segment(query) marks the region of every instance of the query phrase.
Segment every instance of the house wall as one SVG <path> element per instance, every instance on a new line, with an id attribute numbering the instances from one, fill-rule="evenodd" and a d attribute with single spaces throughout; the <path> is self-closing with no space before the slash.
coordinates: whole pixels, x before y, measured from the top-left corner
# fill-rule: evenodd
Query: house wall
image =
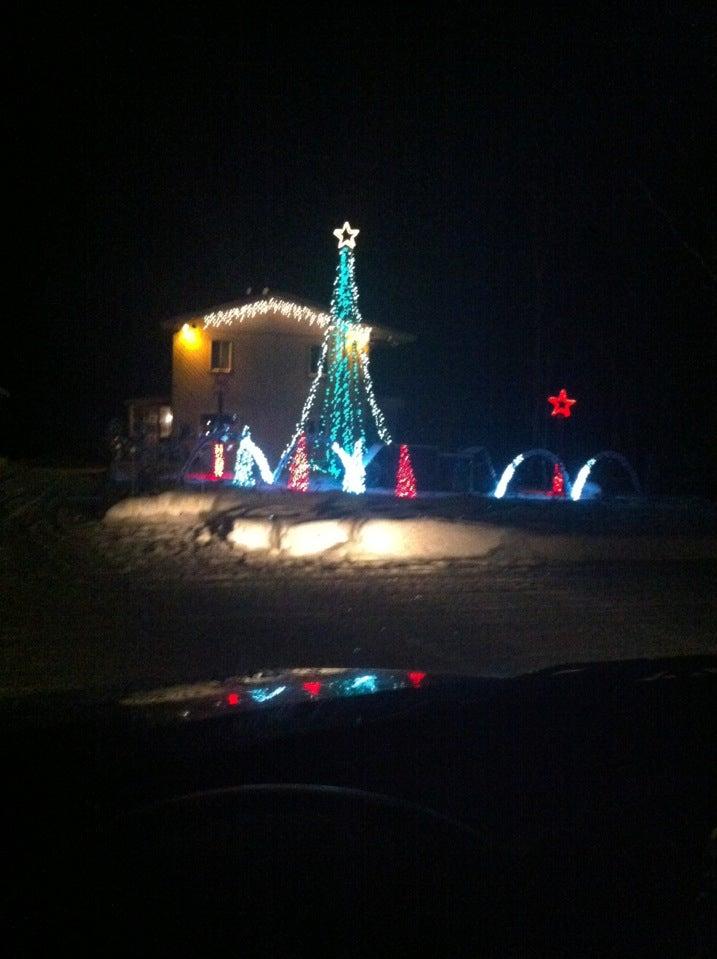
<path id="1" fill-rule="evenodd" d="M 278 315 L 270 315 L 246 321 L 238 326 L 203 329 L 200 322 L 193 328 L 179 330 L 173 337 L 172 390 L 173 427 L 175 435 L 180 435 L 183 427 L 187 426 L 192 437 L 199 433 L 202 414 L 216 412 L 218 385 L 221 380 L 224 413 L 238 413 L 239 426 L 249 425 L 254 439 L 274 464 L 290 438 L 301 411 L 313 378 L 310 368 L 310 347 L 321 345 L 324 329 Z M 214 338 L 233 342 L 232 369 L 230 373 L 217 375 L 210 372 L 211 342 Z"/>

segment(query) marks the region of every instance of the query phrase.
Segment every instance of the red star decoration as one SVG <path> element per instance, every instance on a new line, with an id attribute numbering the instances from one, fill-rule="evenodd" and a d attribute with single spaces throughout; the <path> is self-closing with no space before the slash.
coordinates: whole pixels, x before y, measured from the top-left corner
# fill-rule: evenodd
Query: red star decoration
<path id="1" fill-rule="evenodd" d="M 550 396 L 547 400 L 553 407 L 551 416 L 559 416 L 567 418 L 571 416 L 571 408 L 576 402 L 576 400 L 568 397 L 566 390 L 564 388 L 559 391 L 558 396 Z"/>

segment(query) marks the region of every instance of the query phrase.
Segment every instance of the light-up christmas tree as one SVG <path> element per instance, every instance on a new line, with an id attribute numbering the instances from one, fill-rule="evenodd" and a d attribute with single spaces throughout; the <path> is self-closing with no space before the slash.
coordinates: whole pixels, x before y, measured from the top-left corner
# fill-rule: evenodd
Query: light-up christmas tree
<path id="1" fill-rule="evenodd" d="M 331 322 L 325 333 L 318 369 L 295 432 L 281 458 L 280 467 L 291 453 L 301 434 L 306 432 L 306 424 L 313 410 L 318 429 L 309 442 L 309 462 L 312 469 L 337 479 L 343 475 L 342 463 L 334 448 L 335 443 L 341 450 L 353 452 L 359 440 L 364 451 L 369 451 L 377 444 L 391 444 L 391 438 L 375 398 L 369 368 L 369 349 L 370 329 L 363 324 L 358 305 L 358 294 L 354 274 L 354 249 L 359 231 L 346 222 L 333 233 L 338 238 L 339 259 L 331 303 Z"/>
<path id="2" fill-rule="evenodd" d="M 396 479 L 395 495 L 399 498 L 415 498 L 417 494 L 415 475 L 411 463 L 408 447 L 406 444 L 401 444 Z"/>
<path id="3" fill-rule="evenodd" d="M 214 479 L 221 480 L 223 477 L 225 465 L 225 446 L 223 442 L 217 442 L 213 444 L 213 457 L 212 472 Z"/>
<path id="4" fill-rule="evenodd" d="M 233 483 L 238 486 L 246 488 L 254 487 L 256 483 L 254 475 L 254 458 L 249 445 L 250 437 L 250 433 L 247 425 L 243 429 L 240 443 L 238 445 L 235 464 L 235 469 Z"/>
<path id="5" fill-rule="evenodd" d="M 307 492 L 309 484 L 309 466 L 307 448 L 306 434 L 302 432 L 296 444 L 289 470 L 289 477 L 288 488 L 293 491 L 298 492 Z"/>
<path id="6" fill-rule="evenodd" d="M 563 498 L 565 497 L 565 482 L 562 470 L 559 464 L 556 462 L 553 469 L 553 474 L 551 486 L 551 496 Z"/>

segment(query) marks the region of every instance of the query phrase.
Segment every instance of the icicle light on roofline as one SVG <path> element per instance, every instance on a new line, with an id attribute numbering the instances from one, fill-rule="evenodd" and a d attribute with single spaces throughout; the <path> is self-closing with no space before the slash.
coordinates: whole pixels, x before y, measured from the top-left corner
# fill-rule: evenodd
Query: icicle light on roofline
<path id="1" fill-rule="evenodd" d="M 331 315 L 292 302 L 272 297 L 268 299 L 261 299 L 241 306 L 212 312 L 203 317 L 204 328 L 227 326 L 231 326 L 237 323 L 243 323 L 245 319 L 252 319 L 258 316 L 273 313 L 277 313 L 300 322 L 304 322 L 324 328 L 331 323 Z"/>

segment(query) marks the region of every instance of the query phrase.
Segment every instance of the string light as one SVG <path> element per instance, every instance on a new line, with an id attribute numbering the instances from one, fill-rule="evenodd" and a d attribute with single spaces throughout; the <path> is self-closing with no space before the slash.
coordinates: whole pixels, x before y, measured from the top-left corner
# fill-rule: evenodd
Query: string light
<path id="1" fill-rule="evenodd" d="M 246 446 L 251 454 L 259 470 L 263 482 L 269 485 L 273 484 L 274 479 L 274 475 L 269 465 L 267 458 L 261 449 L 252 441 L 248 434 L 245 440 Z"/>
<path id="2" fill-rule="evenodd" d="M 376 399 L 369 369 L 369 348 L 371 328 L 364 325 L 358 306 L 358 290 L 355 282 L 353 250 L 357 233 L 347 222 L 333 233 L 339 238 L 339 262 L 333 288 L 331 304 L 331 323 L 325 329 L 320 360 L 299 420 L 289 442 L 282 453 L 274 476 L 278 476 L 301 434 L 306 432 L 309 415 L 318 403 L 319 385 L 323 380 L 324 386 L 317 418 L 319 431 L 312 437 L 310 461 L 311 468 L 338 478 L 341 472 L 340 463 L 332 453 L 334 442 L 343 450 L 355 448 L 356 440 L 361 439 L 363 447 L 367 447 L 364 408 L 367 404 L 379 440 L 387 445 L 393 442 Z"/>
<path id="3" fill-rule="evenodd" d="M 567 472 L 562 462 L 549 450 L 538 448 L 519 454 L 508 465 L 503 472 L 494 491 L 493 496 L 498 499 L 503 498 L 518 466 L 528 459 L 537 456 L 550 461 L 554 467 L 554 477 L 556 467 L 559 469 L 563 485 L 563 491 L 561 495 L 565 495 L 565 491 L 571 494 L 572 490 Z"/>
<path id="4" fill-rule="evenodd" d="M 215 479 L 222 479 L 223 477 L 225 464 L 224 449 L 224 443 L 215 443 L 213 449 L 213 475 Z"/>
<path id="5" fill-rule="evenodd" d="M 551 416 L 556 416 L 566 418 L 571 417 L 571 408 L 576 402 L 576 400 L 568 397 L 566 390 L 564 388 L 559 391 L 558 396 L 549 396 L 546 401 L 553 406 Z"/>
<path id="6" fill-rule="evenodd" d="M 274 474 L 276 480 L 283 467 L 287 456 L 293 447 L 300 434 L 305 430 L 305 426 L 310 412 L 313 406 L 320 381 L 322 377 L 328 346 L 328 341 L 325 335 L 322 345 L 322 350 L 317 367 L 317 371 L 304 404 L 300 418 L 295 427 L 295 429 L 289 442 L 282 452 L 277 468 Z"/>
<path id="7" fill-rule="evenodd" d="M 412 466 L 407 444 L 401 444 L 399 454 L 399 462 L 397 472 L 395 494 L 398 498 L 415 498 L 417 494 L 415 475 Z"/>
<path id="8" fill-rule="evenodd" d="M 352 229 L 348 221 L 345 221 L 342 227 L 334 230 L 333 234 L 339 240 L 338 247 L 340 249 L 345 246 L 351 249 L 355 248 L 356 243 L 355 238 L 359 233 L 360 229 Z"/>
<path id="9" fill-rule="evenodd" d="M 235 464 L 234 484 L 243 487 L 255 487 L 254 464 L 258 467 L 262 480 L 269 485 L 274 482 L 274 474 L 270 467 L 266 457 L 262 450 L 253 442 L 248 426 L 244 426 L 238 446 Z"/>
<path id="10" fill-rule="evenodd" d="M 582 466 L 578 473 L 571 492 L 571 499 L 574 501 L 580 501 L 584 486 L 593 467 L 597 459 L 591 458 Z"/>
<path id="11" fill-rule="evenodd" d="M 579 471 L 571 491 L 571 498 L 575 501 L 579 501 L 583 493 L 585 484 L 593 468 L 598 461 L 604 459 L 612 460 L 618 462 L 629 476 L 635 494 L 641 495 L 641 487 L 637 475 L 629 461 L 621 454 L 611 450 L 606 450 L 597 454 L 592 458 L 587 461 Z"/>
<path id="12" fill-rule="evenodd" d="M 343 492 L 361 494 L 365 493 L 365 469 L 363 461 L 363 442 L 360 437 L 355 443 L 353 453 L 349 454 L 335 442 L 332 445 L 332 449 L 339 458 L 344 469 L 344 475 L 342 485 Z"/>
<path id="13" fill-rule="evenodd" d="M 498 483 L 494 492 L 494 497 L 500 499 L 504 496 L 508 486 L 514 475 L 517 467 L 523 462 L 524 458 L 523 454 L 519 454 L 505 469 Z"/>
<path id="14" fill-rule="evenodd" d="M 361 385 L 362 365 L 359 358 L 367 348 L 368 338 L 360 337 L 356 328 L 362 323 L 358 303 L 358 291 L 354 277 L 354 258 L 349 245 L 339 244 L 339 262 L 332 293 L 331 312 L 334 322 L 327 332 L 328 348 L 328 364 L 325 389 L 320 417 L 321 432 L 327 438 L 324 443 L 315 444 L 313 462 L 316 467 L 338 478 L 340 471 L 339 462 L 328 454 L 335 442 L 344 450 L 354 448 L 357 439 L 366 440 Z"/>
<path id="15" fill-rule="evenodd" d="M 300 436 L 293 455 L 290 466 L 288 488 L 293 491 L 298 492 L 307 492 L 309 484 L 309 465 L 307 453 L 307 449 L 306 434 L 302 432 Z"/>
<path id="16" fill-rule="evenodd" d="M 272 313 L 277 313 L 291 319 L 326 328 L 331 322 L 331 315 L 290 301 L 270 297 L 237 307 L 232 307 L 225 310 L 214 311 L 203 317 L 204 328 L 227 326 L 232 326 L 236 323 L 242 324 L 245 320 Z"/>
<path id="17" fill-rule="evenodd" d="M 369 369 L 368 355 L 362 353 L 360 358 L 364 374 L 367 397 L 377 430 L 379 438 L 386 445 L 392 444 L 392 438 L 387 428 L 383 414 L 378 406 L 375 398 L 374 391 Z"/>
<path id="18" fill-rule="evenodd" d="M 559 464 L 556 462 L 553 467 L 553 474 L 551 488 L 551 496 L 556 497 L 564 497 L 565 493 L 565 486 L 563 474 Z"/>
<path id="19" fill-rule="evenodd" d="M 254 464 L 254 459 L 245 441 L 249 431 L 246 425 L 243 430 L 241 440 L 238 446 L 235 463 L 235 469 L 233 481 L 234 485 L 246 488 L 250 488 L 256 485 L 253 468 Z"/>

